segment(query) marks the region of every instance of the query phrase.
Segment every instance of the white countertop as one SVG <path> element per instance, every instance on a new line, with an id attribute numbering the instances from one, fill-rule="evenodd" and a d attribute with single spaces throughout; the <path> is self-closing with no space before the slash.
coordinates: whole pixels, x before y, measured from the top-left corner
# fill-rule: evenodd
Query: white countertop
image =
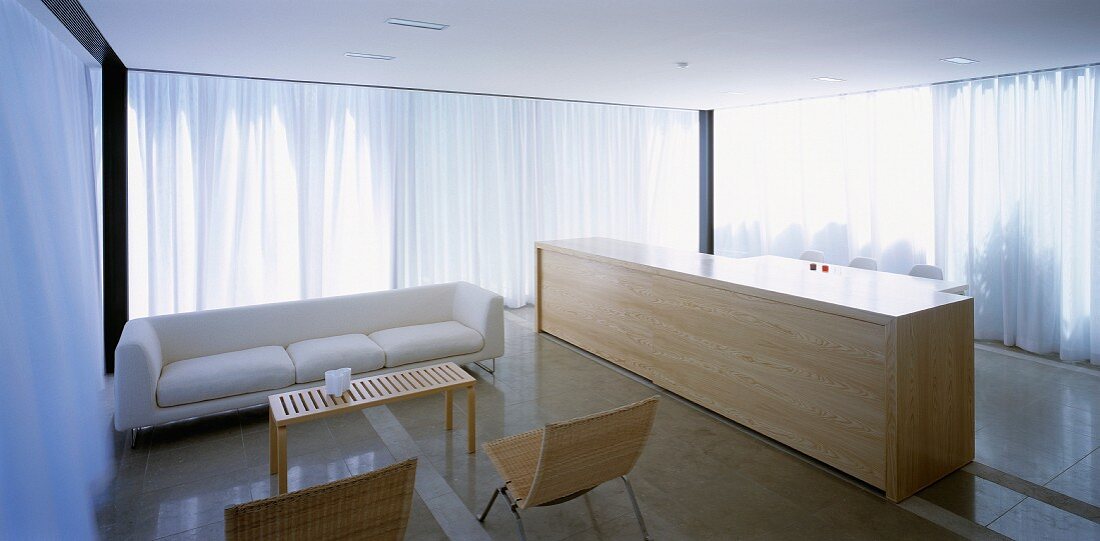
<path id="1" fill-rule="evenodd" d="M 809 262 L 776 256 L 762 256 L 737 259 L 604 238 L 596 237 L 539 242 L 535 247 L 591 259 L 617 262 L 629 267 L 640 267 L 659 274 L 719 288 L 884 324 L 893 318 L 946 304 L 970 301 L 962 295 L 968 289 L 965 283 L 928 279 L 886 272 L 831 265 L 829 273 L 809 270 Z"/>

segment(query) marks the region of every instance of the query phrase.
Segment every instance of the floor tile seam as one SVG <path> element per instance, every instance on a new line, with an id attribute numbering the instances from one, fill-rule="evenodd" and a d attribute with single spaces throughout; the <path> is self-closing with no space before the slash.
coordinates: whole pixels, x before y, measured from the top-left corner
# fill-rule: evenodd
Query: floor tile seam
<path id="1" fill-rule="evenodd" d="M 547 541 L 565 541 L 587 533 L 595 531 L 597 528 L 596 524 L 608 524 L 628 516 L 633 519 L 634 517 L 633 511 L 629 511 L 603 520 L 593 522 L 593 526 L 579 531 L 568 534 L 562 537 L 554 538 Z M 647 530 L 651 527 L 647 522 Z M 636 524 L 636 520 L 634 520 L 632 524 Z M 643 517 L 645 516 L 643 510 Z"/>
<path id="2" fill-rule="evenodd" d="M 184 533 L 211 525 L 220 522 L 224 522 L 224 513 L 216 519 L 202 524 L 179 531 L 155 537 L 154 540 L 155 541 L 178 535 Z"/>
<path id="3" fill-rule="evenodd" d="M 430 459 L 420 460 L 421 457 L 427 457 L 416 442 L 386 406 L 381 406 L 373 408 L 374 414 L 388 417 L 385 426 L 376 426 L 365 408 L 361 411 L 395 460 L 399 459 L 399 455 L 395 453 L 394 446 L 400 447 L 403 443 L 406 450 L 411 452 L 418 458 L 418 465 L 428 470 L 441 479 L 446 488 L 445 492 L 426 498 L 416 489 L 417 493 L 428 508 L 437 524 L 449 538 L 455 538 L 452 534 L 454 528 L 447 519 L 446 510 L 440 509 L 438 505 L 430 505 L 429 502 L 447 496 L 454 499 L 447 502 L 451 505 L 457 504 L 463 509 L 469 511 L 443 475 L 439 473 Z M 476 520 L 471 513 L 470 520 Z M 484 539 L 490 539 L 486 532 Z M 398 443 L 397 439 L 404 440 Z"/>
<path id="4" fill-rule="evenodd" d="M 148 448 L 146 450 L 147 457 L 150 458 L 154 455 L 159 455 L 165 453 L 178 451 L 197 446 L 218 442 L 224 442 L 233 439 L 235 436 L 219 436 L 210 439 L 186 444 L 178 447 L 161 449 L 154 449 L 153 447 L 158 446 L 158 444 L 148 444 Z M 238 434 L 242 439 L 243 443 L 243 431 Z"/>
<path id="5" fill-rule="evenodd" d="M 224 519 L 205 524 L 179 532 L 155 538 L 153 541 L 160 541 L 171 537 L 201 529 L 216 523 L 224 523 Z"/>
<path id="6" fill-rule="evenodd" d="M 1074 464 L 1096 450 L 1089 451 L 1080 457 L 1075 457 L 1076 453 L 1067 453 L 1048 449 L 1038 448 L 1032 445 L 1018 442 L 1006 437 L 994 434 L 991 432 L 984 435 L 983 437 L 999 440 L 1038 455 L 1054 458 L 1072 460 Z M 974 434 L 976 439 L 980 432 L 989 427 L 985 427 Z M 1063 469 L 1059 474 L 1065 471 Z"/>
<path id="7" fill-rule="evenodd" d="M 1011 506 L 1002 513 L 992 520 L 987 523 L 986 527 L 991 527 L 992 525 L 1003 517 L 1009 514 L 1010 512 L 1018 507 L 1029 499 L 1033 499 L 1026 495 L 1020 494 L 1024 496 L 1020 501 Z"/>
<path id="8" fill-rule="evenodd" d="M 544 393 L 537 393 L 532 397 L 514 402 L 506 402 L 503 404 L 507 407 L 517 407 L 531 402 L 535 402 L 542 398 L 546 398 L 551 396 L 555 396 L 560 393 L 552 391 L 547 391 Z M 598 398 L 606 403 L 608 409 L 619 407 L 623 405 L 623 404 L 613 401 L 611 399 L 604 396 L 597 397 Z M 505 384 L 506 388 L 508 388 L 506 382 Z"/>
<path id="9" fill-rule="evenodd" d="M 434 501 L 446 498 L 455 498 L 463 509 L 469 510 L 453 490 L 452 492 L 436 495 L 429 499 L 421 499 L 432 514 L 440 528 L 449 539 L 457 539 L 462 540 L 469 539 L 469 537 L 456 537 L 450 534 L 443 525 L 439 515 L 434 511 L 441 506 Z M 471 511 L 471 515 L 476 525 L 468 524 L 477 530 L 484 533 L 484 537 L 480 538 L 487 541 L 492 539 L 483 523 L 477 521 L 473 516 Z M 444 505 L 454 505 L 455 501 Z M 552 539 L 551 541 L 560 541 L 560 539 Z M 499 505 L 498 501 L 495 505 Z"/>
<path id="10" fill-rule="evenodd" d="M 1096 450 L 1095 449 L 1079 459 L 1064 470 L 1039 487 L 1054 492 L 1068 498 L 1073 499 L 1076 501 L 1080 501 L 1066 494 L 1057 491 L 1047 486 L 1052 483 L 1061 476 L 1081 463 Z M 1092 506 L 1097 508 L 1098 513 L 1097 514 L 1098 519 L 1100 519 L 1100 506 Z M 1082 504 L 1091 505 L 1089 502 L 1085 502 L 1081 501 Z"/>
<path id="11" fill-rule="evenodd" d="M 1089 521 L 1100 523 L 1100 507 L 1091 504 L 1045 486 L 1019 477 L 990 466 L 978 462 L 974 462 L 964 467 L 965 471 L 1025 496 L 1025 500 L 1017 503 L 1018 505 L 1029 499 L 1033 499 Z M 1010 480 L 1011 484 L 1006 484 L 997 478 Z M 1067 468 L 1053 478 L 1055 478 L 1071 468 Z M 1069 500 L 1061 503 L 1059 499 Z"/>
<path id="12" fill-rule="evenodd" d="M 916 496 L 912 496 L 897 504 L 903 509 L 922 519 L 969 539 L 985 539 L 1008 540 L 1009 538 L 988 528 L 988 524 L 984 525 L 957 514 L 932 502 Z M 950 516 L 945 518 L 944 514 Z"/>
<path id="13" fill-rule="evenodd" d="M 224 509 L 229 506 L 238 505 L 238 503 L 248 503 L 246 502 L 239 502 L 221 506 L 222 514 L 218 514 L 216 518 L 193 527 L 189 527 L 183 530 L 169 533 L 157 537 L 154 539 L 161 539 L 189 531 L 199 528 L 205 527 L 211 524 L 224 521 Z M 168 490 L 182 485 L 187 483 L 181 483 L 181 484 L 156 490 Z M 251 490 L 251 486 L 249 486 L 249 502 L 254 500 Z M 236 473 L 250 468 L 243 468 L 228 473 Z M 138 504 L 139 507 L 148 502 L 139 501 Z M 206 476 L 199 481 L 214 477 L 215 476 Z M 155 530 L 157 523 L 154 522 L 152 526 Z"/>
<path id="14" fill-rule="evenodd" d="M 1078 429 L 1075 425 L 1062 423 L 1057 419 L 1048 419 L 1049 416 L 1035 415 L 1025 412 L 1015 415 L 1004 416 L 996 415 L 996 418 L 989 421 L 975 432 L 975 433 L 988 428 L 996 424 L 1011 422 L 1017 420 L 1021 417 L 1026 417 L 1032 420 L 1046 422 L 1047 426 L 1055 427 L 1087 438 L 1095 441 L 1100 442 L 1100 430 L 1093 432 L 1090 430 L 1088 434 L 1083 429 Z M 1071 406 L 1062 406 L 1080 411 L 1087 411 L 1085 410 L 1080 410 Z"/>
<path id="15" fill-rule="evenodd" d="M 1092 414 L 1096 412 L 1091 410 L 1087 410 L 1075 405 L 1060 403 L 1060 405 L 1079 411 Z"/>
<path id="16" fill-rule="evenodd" d="M 142 489 L 137 496 L 144 496 L 154 492 L 176 488 L 190 483 L 204 481 L 209 479 L 226 475 L 249 469 L 249 466 L 245 465 L 244 467 L 236 468 L 225 471 L 205 474 L 198 477 L 191 477 L 183 481 L 163 486 L 150 490 L 146 489 L 145 480 L 144 478 L 142 484 Z"/>
<path id="17" fill-rule="evenodd" d="M 989 352 L 1004 355 L 1018 359 L 1032 362 L 1054 368 L 1059 368 L 1075 372 L 1086 374 L 1100 378 L 1100 371 L 1094 369 L 1068 364 L 1064 362 L 1047 359 L 1026 353 L 1003 349 L 981 343 L 975 342 L 974 348 Z"/>
<path id="18" fill-rule="evenodd" d="M 130 496 L 139 500 L 139 504 L 152 493 L 173 490 L 188 484 L 208 481 L 215 478 L 220 478 L 233 475 L 241 475 L 245 474 L 256 466 L 245 465 L 245 466 L 222 472 L 210 474 L 205 474 L 199 477 L 189 479 L 183 482 L 170 485 L 147 491 L 143 489 L 141 492 Z M 230 488 L 219 488 L 218 491 L 225 491 L 230 490 Z M 251 487 L 249 487 L 249 495 L 252 496 Z"/>
<path id="19" fill-rule="evenodd" d="M 268 429 L 269 433 L 268 436 L 269 444 L 267 465 L 269 469 L 267 477 L 265 479 L 270 486 L 271 476 L 275 474 L 270 474 L 271 461 L 270 452 L 270 425 Z M 253 483 L 249 483 L 248 485 L 250 497 L 250 501 L 255 501 L 258 499 L 253 487 Z M 242 432 L 242 444 L 247 454 L 247 447 L 244 441 L 244 436 Z M 288 470 L 287 475 L 289 479 L 289 456 L 288 459 Z"/>
<path id="20" fill-rule="evenodd" d="M 253 483 L 248 483 L 249 501 L 254 501 L 257 499 L 252 487 Z M 244 432 L 242 426 L 241 436 L 240 434 L 242 448 L 247 455 L 247 446 L 245 440 Z M 270 463 L 270 448 L 269 451 L 268 456 L 268 460 Z M 269 435 L 269 443 L 270 441 L 270 433 Z M 271 464 L 268 464 L 269 469 Z M 268 430 L 270 431 L 270 426 Z M 247 462 L 247 456 L 246 459 Z"/>
<path id="21" fill-rule="evenodd" d="M 1041 455 L 1045 455 L 1063 459 L 1073 460 L 1075 463 L 1100 448 L 1100 439 L 1093 436 L 1074 431 L 1068 431 L 1089 441 L 1083 448 L 1084 455 L 1078 457 L 1078 453 L 1070 452 L 1071 449 L 1067 446 L 1061 446 L 1057 451 L 1052 447 L 1040 447 L 1031 442 L 1026 443 L 1013 438 L 990 431 L 986 433 L 983 437 L 990 438 L 994 438 L 1010 443 Z M 1040 438 L 1040 442 L 1055 439 L 1052 437 Z M 1040 436 L 1030 431 L 1025 431 L 1035 435 L 1034 437 Z M 975 438 L 978 435 L 976 431 Z"/>

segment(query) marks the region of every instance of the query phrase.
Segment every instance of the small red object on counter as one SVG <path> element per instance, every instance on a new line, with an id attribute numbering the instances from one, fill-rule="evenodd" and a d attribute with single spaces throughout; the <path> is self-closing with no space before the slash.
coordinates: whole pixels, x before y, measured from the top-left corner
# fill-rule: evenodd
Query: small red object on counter
<path id="1" fill-rule="evenodd" d="M 822 272 L 829 272 L 829 266 L 827 265 L 822 265 Z"/>

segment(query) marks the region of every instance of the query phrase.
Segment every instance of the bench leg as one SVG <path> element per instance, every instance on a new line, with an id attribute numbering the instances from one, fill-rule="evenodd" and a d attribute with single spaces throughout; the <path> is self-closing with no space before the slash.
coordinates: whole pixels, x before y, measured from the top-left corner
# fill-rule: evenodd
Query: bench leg
<path id="1" fill-rule="evenodd" d="M 279 494 L 285 494 L 288 489 L 288 473 L 286 439 L 286 434 L 287 428 L 284 426 L 278 426 L 277 431 L 278 476 L 279 490 Z"/>
<path id="2" fill-rule="evenodd" d="M 269 413 L 269 474 L 276 474 L 278 470 L 277 433 L 277 428 L 275 424 L 273 413 Z"/>
<path id="3" fill-rule="evenodd" d="M 444 391 L 445 397 L 445 429 L 449 431 L 453 429 L 453 391 L 449 390 Z"/>
<path id="4" fill-rule="evenodd" d="M 472 384 L 467 391 L 467 425 L 468 437 L 468 453 L 476 453 L 476 397 L 475 388 Z"/>

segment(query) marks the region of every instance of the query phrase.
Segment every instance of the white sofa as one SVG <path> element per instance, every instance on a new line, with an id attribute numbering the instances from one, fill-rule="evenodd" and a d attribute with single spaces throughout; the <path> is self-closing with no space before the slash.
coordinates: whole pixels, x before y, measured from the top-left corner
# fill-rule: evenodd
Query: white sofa
<path id="1" fill-rule="evenodd" d="M 269 394 L 323 384 L 325 370 L 351 366 L 354 374 L 379 373 L 446 361 L 465 363 L 494 359 L 504 354 L 502 297 L 466 282 L 458 282 L 371 293 L 141 318 L 127 322 L 115 351 L 116 430 L 135 429 L 187 418 L 266 403 Z"/>

